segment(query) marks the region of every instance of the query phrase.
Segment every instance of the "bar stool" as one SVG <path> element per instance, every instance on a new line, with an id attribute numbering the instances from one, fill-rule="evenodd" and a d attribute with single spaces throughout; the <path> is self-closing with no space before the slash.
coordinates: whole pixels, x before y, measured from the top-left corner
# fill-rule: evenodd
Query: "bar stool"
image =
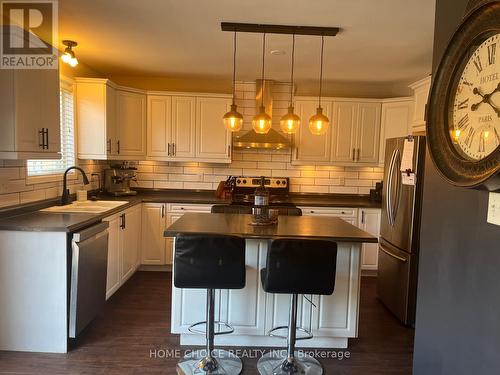
<path id="1" fill-rule="evenodd" d="M 178 235 L 175 240 L 174 273 L 174 286 L 180 288 L 200 288 L 207 289 L 206 316 L 206 321 L 196 323 L 189 327 L 190 332 L 206 334 L 206 349 L 191 352 L 178 362 L 177 367 L 178 374 L 187 375 L 206 373 L 212 375 L 224 374 L 239 375 L 242 369 L 241 359 L 226 350 L 214 350 L 214 335 L 232 333 L 233 329 L 225 323 L 215 322 L 215 289 L 242 289 L 245 285 L 245 239 L 234 236 L 199 234 Z M 228 328 L 224 331 L 215 332 L 215 324 Z M 200 331 L 195 328 L 201 325 L 206 325 L 205 331 Z"/>
<path id="2" fill-rule="evenodd" d="M 284 327 L 277 327 L 270 330 L 268 335 L 281 337 L 287 339 L 287 352 L 284 356 L 278 351 L 271 351 L 260 358 L 257 364 L 258 370 L 261 375 L 285 375 L 294 374 L 321 375 L 323 371 L 320 362 L 310 356 L 299 355 L 295 350 L 296 340 L 313 338 L 312 334 L 306 331 L 307 335 L 303 337 L 297 338 L 297 310 L 298 294 L 332 295 L 335 285 L 337 250 L 337 243 L 325 240 L 281 239 L 277 239 L 271 243 L 267 258 L 266 268 L 261 270 L 261 278 L 264 291 L 268 293 L 291 294 L 290 303 L 289 325 Z M 288 335 L 284 337 L 275 334 L 276 330 L 288 328 Z"/>

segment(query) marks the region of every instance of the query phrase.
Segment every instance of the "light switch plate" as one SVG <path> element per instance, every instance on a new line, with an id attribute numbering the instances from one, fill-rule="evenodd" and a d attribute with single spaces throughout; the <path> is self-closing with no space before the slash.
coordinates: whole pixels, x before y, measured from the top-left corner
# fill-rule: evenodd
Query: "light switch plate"
<path id="1" fill-rule="evenodd" d="M 489 193 L 488 211 L 488 215 L 487 222 L 492 224 L 499 225 L 500 227 L 500 193 Z"/>

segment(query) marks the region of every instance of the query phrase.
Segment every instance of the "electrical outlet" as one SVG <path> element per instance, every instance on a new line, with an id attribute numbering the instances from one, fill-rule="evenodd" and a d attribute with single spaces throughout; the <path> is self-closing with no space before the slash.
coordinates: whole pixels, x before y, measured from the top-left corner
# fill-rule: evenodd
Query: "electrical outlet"
<path id="1" fill-rule="evenodd" d="M 492 224 L 499 225 L 500 227 L 500 193 L 489 193 L 488 212 L 487 222 Z"/>

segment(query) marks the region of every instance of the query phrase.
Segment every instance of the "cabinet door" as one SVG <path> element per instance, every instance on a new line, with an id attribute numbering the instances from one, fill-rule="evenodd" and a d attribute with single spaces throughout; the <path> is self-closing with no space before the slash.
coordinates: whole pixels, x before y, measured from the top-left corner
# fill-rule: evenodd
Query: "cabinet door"
<path id="1" fill-rule="evenodd" d="M 121 247 L 122 252 L 121 261 L 122 261 L 121 268 L 121 282 L 124 283 L 129 278 L 130 278 L 135 271 L 139 263 L 139 258 L 141 242 L 141 209 L 140 205 L 124 211 L 123 215 L 125 215 L 121 236 L 122 240 Z"/>
<path id="2" fill-rule="evenodd" d="M 61 128 L 60 117 L 60 90 L 59 71 L 56 69 L 49 69 L 47 70 L 42 70 L 43 74 L 42 78 L 44 83 L 43 88 L 43 94 L 41 97 L 42 104 L 41 111 L 41 117 L 40 119 L 47 131 L 48 141 L 48 148 L 45 152 L 56 153 L 61 152 L 61 136 L 60 132 Z"/>
<path id="3" fill-rule="evenodd" d="M 147 156 L 167 158 L 169 157 L 169 146 L 171 141 L 172 99 L 170 96 L 148 96 L 147 111 Z"/>
<path id="4" fill-rule="evenodd" d="M 378 163 L 378 157 L 380 134 L 380 119 L 381 103 L 359 103 L 358 111 L 357 140 L 357 150 L 356 161 L 360 163 L 372 163 L 370 164 Z"/>
<path id="5" fill-rule="evenodd" d="M 42 103 L 41 98 L 44 91 L 44 80 L 40 74 L 41 70 L 16 70 L 14 74 L 16 127 L 16 142 L 17 144 L 16 151 L 21 152 L 44 152 L 41 146 L 41 137 L 40 133 L 44 127 L 44 123 L 40 121 L 42 118 Z"/>
<path id="6" fill-rule="evenodd" d="M 334 130 L 332 148 L 331 161 L 336 162 L 355 162 L 356 142 L 356 132 L 358 109 L 358 103 L 352 102 L 333 102 L 333 126 Z"/>
<path id="7" fill-rule="evenodd" d="M 172 153 L 175 158 L 191 158 L 195 156 L 195 138 L 196 116 L 196 97 L 190 97 L 174 96 L 172 99 L 172 134 L 171 138 L 172 146 Z M 226 150 L 226 146 L 220 145 L 221 149 Z M 220 105 L 223 107 L 224 103 Z"/>
<path id="8" fill-rule="evenodd" d="M 117 132 L 118 136 L 117 151 L 118 155 L 124 157 L 132 156 L 134 157 L 146 155 L 146 104 L 145 95 L 136 93 L 118 90 L 117 93 Z"/>
<path id="9" fill-rule="evenodd" d="M 393 138 L 404 137 L 411 133 L 411 120 L 413 103 L 411 99 L 403 100 L 396 102 L 383 103 L 381 111 L 381 127 L 379 153 L 379 164 L 384 164 L 385 148 L 386 139 Z"/>
<path id="10" fill-rule="evenodd" d="M 120 287 L 121 277 L 120 267 L 121 263 L 120 256 L 120 237 L 121 233 L 120 222 L 120 215 L 115 215 L 109 218 L 105 218 L 104 221 L 109 221 L 108 235 L 109 233 L 108 244 L 108 258 L 107 275 L 106 298 L 107 299 Z"/>
<path id="11" fill-rule="evenodd" d="M 249 335 L 265 335 L 265 309 L 266 295 L 261 285 L 260 270 L 266 266 L 262 261 L 267 251 L 267 243 L 256 240 L 246 240 L 246 253 L 245 257 L 246 271 L 246 280 L 245 287 L 241 289 L 226 290 L 222 291 L 222 314 L 225 319 L 235 330 L 234 334 Z"/>
<path id="12" fill-rule="evenodd" d="M 165 265 L 166 245 L 166 240 L 163 236 L 163 232 L 165 228 L 165 204 L 151 203 L 144 203 L 142 207 L 142 230 L 141 263 L 148 265 Z"/>
<path id="13" fill-rule="evenodd" d="M 174 244 L 174 239 L 171 237 L 169 237 L 165 239 L 166 243 L 165 248 L 166 246 L 165 257 L 165 264 L 169 265 L 173 264 Z M 172 224 L 178 219 L 183 216 L 183 214 L 173 213 L 169 213 L 168 212 L 167 217 L 166 227 L 170 226 Z"/>
<path id="14" fill-rule="evenodd" d="M 359 220 L 359 228 L 377 237 L 379 236 L 380 227 L 381 211 L 378 209 L 362 209 L 361 214 Z M 378 243 L 366 243 L 362 245 L 362 254 L 361 265 L 362 269 L 372 270 L 376 270 L 378 267 Z"/>
<path id="15" fill-rule="evenodd" d="M 315 135 L 310 132 L 308 126 L 309 118 L 315 114 L 318 103 L 315 101 L 296 101 L 296 113 L 301 119 L 301 124 L 298 132 L 295 138 L 295 147 L 294 160 L 309 162 L 327 162 L 330 160 L 331 140 L 332 128 L 330 127 L 325 135 Z M 323 107 L 324 113 L 327 116 L 331 119 L 332 111 L 332 107 L 331 103 L 324 103 Z"/>
<path id="16" fill-rule="evenodd" d="M 196 97 L 196 157 L 208 161 L 231 162 L 231 133 L 224 127 L 222 119 L 224 114 L 230 109 L 230 99 L 218 98 Z"/>

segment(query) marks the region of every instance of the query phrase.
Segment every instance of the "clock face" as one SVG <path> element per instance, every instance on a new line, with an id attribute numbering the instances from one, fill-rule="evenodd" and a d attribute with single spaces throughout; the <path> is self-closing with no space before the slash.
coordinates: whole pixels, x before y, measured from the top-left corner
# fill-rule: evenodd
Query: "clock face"
<path id="1" fill-rule="evenodd" d="M 470 52 L 470 56 L 459 69 L 452 91 L 449 104 L 449 132 L 452 143 L 458 153 L 466 159 L 473 161 L 478 161 L 483 159 L 494 152 L 500 146 L 500 34 L 496 33 L 474 46 Z"/>

